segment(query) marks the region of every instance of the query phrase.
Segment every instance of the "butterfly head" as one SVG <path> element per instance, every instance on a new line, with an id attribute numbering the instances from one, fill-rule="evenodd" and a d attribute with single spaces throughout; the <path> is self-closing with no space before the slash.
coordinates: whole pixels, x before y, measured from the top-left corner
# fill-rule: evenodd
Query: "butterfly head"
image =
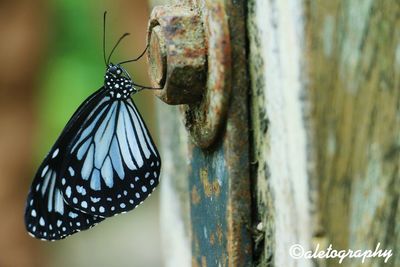
<path id="1" fill-rule="evenodd" d="M 136 92 L 136 89 L 133 87 L 131 78 L 127 72 L 121 65 L 109 63 L 107 67 L 105 75 L 105 79 L 104 86 L 107 90 L 112 98 L 120 98 L 124 99 L 129 98 L 132 93 Z"/>

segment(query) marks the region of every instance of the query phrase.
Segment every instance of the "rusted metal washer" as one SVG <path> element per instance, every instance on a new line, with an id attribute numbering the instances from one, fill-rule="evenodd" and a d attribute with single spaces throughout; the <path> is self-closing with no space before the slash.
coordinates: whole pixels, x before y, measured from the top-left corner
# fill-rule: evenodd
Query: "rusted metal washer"
<path id="1" fill-rule="evenodd" d="M 211 147 L 224 123 L 229 102 L 231 73 L 231 53 L 229 29 L 223 1 L 213 1 L 209 0 L 202 3 L 199 8 L 181 5 L 155 7 L 152 12 L 148 29 L 148 42 L 150 46 L 148 57 L 150 67 L 149 72 L 153 86 L 164 88 L 156 93 L 159 98 L 168 104 L 184 104 L 181 109 L 184 114 L 185 125 L 195 144 L 203 148 Z"/>

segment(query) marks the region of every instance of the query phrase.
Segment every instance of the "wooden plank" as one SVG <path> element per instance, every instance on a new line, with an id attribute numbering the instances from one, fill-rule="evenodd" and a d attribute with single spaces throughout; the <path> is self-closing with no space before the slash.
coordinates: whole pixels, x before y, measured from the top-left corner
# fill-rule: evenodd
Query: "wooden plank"
<path id="1" fill-rule="evenodd" d="M 252 85 L 251 107 L 253 148 L 252 157 L 257 206 L 256 217 L 260 232 L 255 244 L 255 258 L 260 266 L 309 266 L 313 264 L 324 266 L 337 266 L 338 259 L 307 261 L 294 260 L 289 255 L 290 246 L 299 242 L 306 249 L 314 249 L 318 244 L 322 250 L 331 244 L 334 249 L 374 249 L 379 242 L 382 249 L 391 249 L 395 252 L 400 243 L 399 224 L 400 161 L 399 136 L 400 88 L 399 84 L 400 64 L 399 3 L 387 1 L 271 1 L 253 0 L 248 3 L 248 24 L 250 51 L 250 69 Z M 367 266 L 379 266 L 384 263 L 382 258 L 366 259 Z M 395 253 L 389 262 L 390 266 L 400 266 L 399 255 Z M 359 266 L 362 259 L 346 259 L 347 266 Z"/>

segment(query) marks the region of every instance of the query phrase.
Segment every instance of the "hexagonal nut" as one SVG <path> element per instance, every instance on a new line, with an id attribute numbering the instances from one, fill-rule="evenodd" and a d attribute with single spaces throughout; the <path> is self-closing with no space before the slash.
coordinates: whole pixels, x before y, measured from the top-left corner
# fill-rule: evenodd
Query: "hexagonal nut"
<path id="1" fill-rule="evenodd" d="M 174 105 L 181 104 L 188 104 L 200 101 L 206 85 L 207 74 L 206 59 L 207 53 L 204 38 L 204 32 L 200 16 L 194 9 L 183 6 L 158 6 L 153 9 L 148 28 L 148 38 L 149 48 L 148 59 L 150 67 L 148 71 L 154 87 L 164 87 L 156 93 L 159 98 L 168 104 Z"/>

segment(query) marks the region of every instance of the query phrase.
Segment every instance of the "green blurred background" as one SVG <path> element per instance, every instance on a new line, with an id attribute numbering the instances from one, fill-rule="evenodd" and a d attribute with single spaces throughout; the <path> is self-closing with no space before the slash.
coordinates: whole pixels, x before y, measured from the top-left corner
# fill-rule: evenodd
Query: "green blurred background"
<path id="1" fill-rule="evenodd" d="M 146 1 L 109 0 L 93 1 L 42 0 L 38 1 L 19 0 L 15 1 L 8 0 L 0 2 L 0 32 L 2 39 L 0 46 L 1 65 L 0 70 L 0 188 L 0 267 L 5 266 L 162 266 L 160 248 L 158 206 L 158 189 L 147 201 L 132 212 L 108 219 L 91 229 L 74 235 L 64 240 L 50 243 L 36 240 L 27 235 L 23 223 L 23 214 L 26 196 L 36 169 L 79 104 L 93 92 L 102 86 L 105 68 L 103 60 L 102 41 L 102 18 L 104 10 L 108 10 L 107 33 L 107 52 L 109 53 L 116 40 L 125 32 L 132 33 L 118 48 L 113 57 L 114 62 L 132 58 L 140 54 L 146 45 L 146 28 L 149 11 Z M 154 115 L 153 95 L 149 92 L 143 92 L 133 97 L 157 143 L 158 138 Z M 136 83 L 150 85 L 147 76 L 147 63 L 145 57 L 140 62 L 125 65 Z"/>

